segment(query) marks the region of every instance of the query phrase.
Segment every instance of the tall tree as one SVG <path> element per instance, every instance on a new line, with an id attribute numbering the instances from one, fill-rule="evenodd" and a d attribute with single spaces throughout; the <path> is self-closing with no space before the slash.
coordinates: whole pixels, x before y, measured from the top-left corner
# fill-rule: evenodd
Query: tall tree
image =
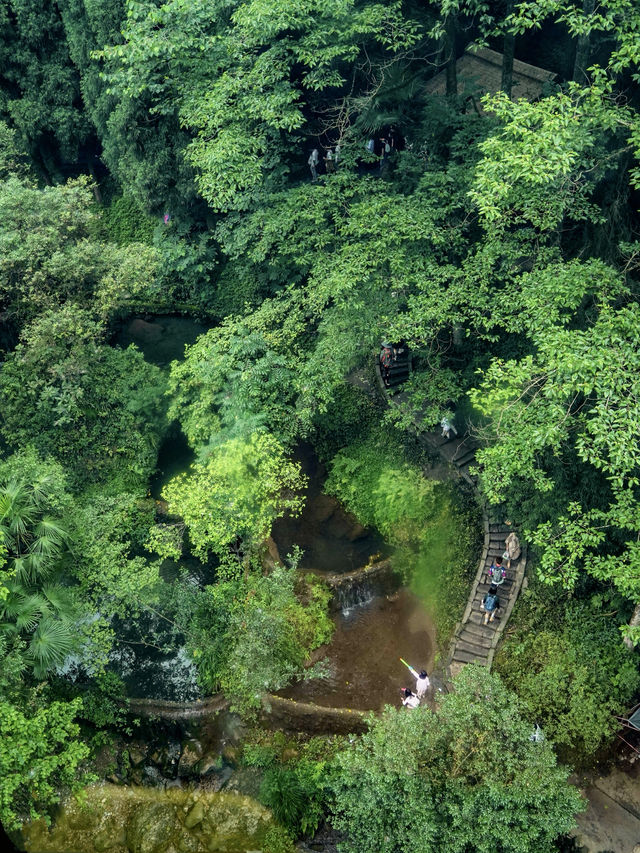
<path id="1" fill-rule="evenodd" d="M 479 853 L 536 853 L 550 848 L 555 838 L 574 826 L 574 815 L 583 808 L 579 792 L 567 783 L 568 771 L 558 766 L 550 743 L 531 740 L 531 727 L 519 715 L 516 697 L 504 688 L 498 677 L 470 664 L 454 681 L 455 691 L 439 698 L 435 712 L 425 706 L 409 711 L 387 707 L 381 718 L 371 719 L 371 730 L 338 757 L 333 824 L 346 833 L 344 847 L 350 853 L 394 853 L 403 849 L 409 838 L 416 850 L 451 853 L 473 850 Z"/>
<path id="2" fill-rule="evenodd" d="M 161 4 L 131 5 L 124 30 L 125 44 L 109 47 L 101 54 L 108 64 L 111 87 L 120 100 L 150 98 L 151 113 L 164 115 L 178 108 L 181 123 L 195 134 L 186 149 L 187 159 L 198 170 L 197 185 L 204 198 L 218 211 L 246 205 L 243 195 L 260 185 L 266 175 L 281 176 L 283 169 L 282 159 L 289 156 L 292 134 L 303 129 L 317 92 L 340 92 L 347 70 L 358 57 L 364 43 L 391 50 L 413 43 L 416 26 L 403 20 L 398 3 L 363 3 L 356 0 L 343 0 L 329 5 L 313 0 L 267 2 L 259 0 L 184 3 L 172 0 Z"/>

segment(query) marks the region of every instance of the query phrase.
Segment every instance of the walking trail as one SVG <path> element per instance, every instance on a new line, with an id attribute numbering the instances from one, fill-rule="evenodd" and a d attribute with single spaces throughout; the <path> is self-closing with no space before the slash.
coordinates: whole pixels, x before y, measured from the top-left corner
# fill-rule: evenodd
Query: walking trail
<path id="1" fill-rule="evenodd" d="M 521 589 L 526 569 L 526 549 L 523 544 L 520 558 L 513 562 L 499 591 L 501 609 L 493 622 L 485 626 L 483 622 L 484 614 L 479 607 L 489 587 L 487 580 L 487 570 L 495 558 L 502 555 L 505 549 L 505 538 L 514 528 L 500 522 L 484 509 L 483 514 L 484 539 L 482 553 L 464 613 L 454 632 L 446 661 L 446 673 L 449 679 L 456 675 L 466 664 L 472 662 L 491 668 L 496 649 Z M 476 476 L 471 472 L 479 442 L 467 433 L 461 433 L 449 440 L 442 437 L 440 428 L 433 430 L 417 414 L 412 417 L 414 430 L 419 441 L 431 450 L 437 452 L 450 471 L 470 483 L 479 495 Z M 398 406 L 408 401 L 408 395 L 401 391 L 390 394 L 384 384 L 376 363 L 376 374 L 378 385 L 388 404 Z M 355 383 L 366 390 L 367 380 L 362 375 Z"/>

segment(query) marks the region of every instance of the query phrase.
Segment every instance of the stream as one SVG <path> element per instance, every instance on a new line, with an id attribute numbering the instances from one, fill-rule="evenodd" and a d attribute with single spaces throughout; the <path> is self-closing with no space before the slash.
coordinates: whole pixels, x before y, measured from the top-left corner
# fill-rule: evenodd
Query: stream
<path id="1" fill-rule="evenodd" d="M 400 687 L 412 685 L 412 677 L 398 659 L 401 655 L 416 668 L 432 668 L 435 648 L 433 624 L 426 610 L 406 588 L 389 594 L 389 585 L 363 575 L 340 592 L 340 608 L 332 616 L 336 627 L 332 643 L 320 651 L 327 660 L 327 676 L 299 682 L 280 692 L 282 696 L 321 705 L 378 710 L 386 703 L 398 704 Z M 282 559 L 297 545 L 304 551 L 298 568 L 326 577 L 352 572 L 390 556 L 391 549 L 376 531 L 362 526 L 335 498 L 322 492 L 327 472 L 309 443 L 301 443 L 293 453 L 308 479 L 304 509 L 298 518 L 285 517 L 275 521 L 271 534 Z M 114 650 L 111 662 L 133 696 L 187 702 L 199 697 L 194 666 L 162 620 L 147 612 L 134 622 L 115 626 L 121 639 Z M 111 342 L 119 346 L 137 345 L 147 360 L 162 367 L 184 356 L 184 349 L 208 329 L 203 323 L 182 316 L 134 316 L 122 321 Z M 159 449 L 157 470 L 149 484 L 150 494 L 159 501 L 165 483 L 190 467 L 195 456 L 178 427 L 172 427 Z M 212 569 L 187 556 L 179 565 L 166 560 L 161 575 L 166 582 L 173 582 L 183 570 L 183 582 L 203 586 L 213 578 Z"/>

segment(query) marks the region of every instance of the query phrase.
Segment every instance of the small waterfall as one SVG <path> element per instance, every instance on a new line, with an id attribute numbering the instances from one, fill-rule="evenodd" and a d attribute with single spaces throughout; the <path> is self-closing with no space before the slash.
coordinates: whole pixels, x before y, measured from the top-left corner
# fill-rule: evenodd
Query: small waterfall
<path id="1" fill-rule="evenodd" d="M 377 597 L 386 595 L 397 590 L 399 586 L 398 580 L 394 573 L 388 559 L 378 564 L 341 575 L 335 575 L 326 579 L 333 592 L 331 607 L 333 611 L 340 611 L 347 616 L 353 609 L 367 604 Z"/>
<path id="2" fill-rule="evenodd" d="M 342 613 L 346 616 L 355 608 L 366 605 L 373 600 L 377 593 L 375 587 L 367 577 L 354 579 L 352 583 L 342 585 L 335 590 L 338 606 Z"/>

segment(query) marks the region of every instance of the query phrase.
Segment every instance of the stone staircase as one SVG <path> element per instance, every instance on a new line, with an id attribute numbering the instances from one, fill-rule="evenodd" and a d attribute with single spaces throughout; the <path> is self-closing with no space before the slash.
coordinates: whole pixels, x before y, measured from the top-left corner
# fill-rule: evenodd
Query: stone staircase
<path id="1" fill-rule="evenodd" d="M 471 662 L 491 667 L 497 646 L 521 588 L 526 566 L 526 555 L 524 547 L 518 561 L 513 561 L 502 584 L 498 588 L 500 603 L 500 609 L 493 622 L 484 625 L 484 612 L 480 607 L 483 598 L 489 588 L 487 571 L 496 557 L 502 555 L 505 547 L 504 540 L 513 527 L 490 520 L 485 514 L 485 536 L 482 554 L 464 614 L 455 631 L 450 646 L 447 664 L 447 673 L 451 678 L 467 663 Z"/>
<path id="2" fill-rule="evenodd" d="M 512 562 L 504 581 L 499 587 L 500 610 L 491 624 L 483 625 L 484 613 L 479 607 L 489 587 L 487 571 L 493 561 L 504 553 L 506 536 L 514 529 L 490 517 L 485 510 L 483 514 L 484 540 L 482 554 L 463 616 L 456 627 L 450 646 L 445 668 L 448 679 L 457 674 L 464 665 L 473 662 L 490 668 L 499 642 L 521 588 L 526 568 L 526 550 L 523 544 L 519 560 Z M 472 435 L 460 434 L 451 439 L 442 438 L 441 429 L 425 430 L 417 412 L 413 419 L 413 429 L 419 440 L 432 450 L 437 452 L 461 477 L 477 489 L 477 476 L 472 471 L 479 443 Z M 409 402 L 406 393 L 400 391 L 390 395 L 384 384 L 378 367 L 376 367 L 378 386 L 390 406 Z"/>

